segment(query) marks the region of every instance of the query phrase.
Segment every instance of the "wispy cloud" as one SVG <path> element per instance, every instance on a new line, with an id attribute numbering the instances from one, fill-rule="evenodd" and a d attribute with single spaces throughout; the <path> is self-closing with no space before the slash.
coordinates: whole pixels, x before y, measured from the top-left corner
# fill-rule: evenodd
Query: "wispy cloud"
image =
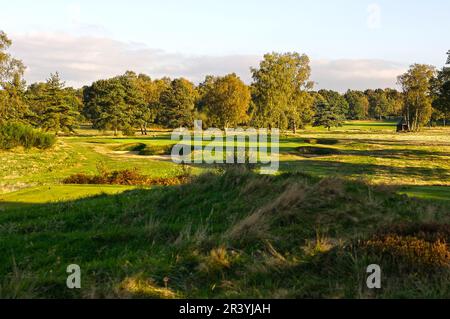
<path id="1" fill-rule="evenodd" d="M 14 55 L 22 59 L 28 67 L 26 77 L 28 82 L 36 82 L 45 80 L 52 72 L 58 71 L 65 80 L 68 85 L 78 87 L 90 84 L 96 80 L 122 74 L 127 70 L 132 70 L 139 73 L 145 73 L 154 78 L 166 76 L 175 77 L 185 77 L 198 83 L 208 74 L 221 75 L 233 72 L 237 73 L 247 83 L 251 82 L 250 66 L 257 66 L 262 57 L 258 55 L 230 55 L 222 56 L 200 55 L 187 55 L 179 53 L 171 53 L 158 49 L 154 49 L 140 43 L 127 43 L 104 37 L 74 36 L 64 33 L 32 33 L 13 35 L 14 43 L 12 48 Z M 354 89 L 362 89 L 395 86 L 396 76 L 404 71 L 405 67 L 396 63 L 380 60 L 318 60 L 312 59 L 312 79 L 318 83 L 318 88 L 325 88 L 343 91 L 349 88 Z"/>
<path id="2" fill-rule="evenodd" d="M 381 6 L 377 3 L 373 3 L 367 6 L 367 15 L 368 13 L 367 20 L 367 27 L 370 29 L 380 29 L 381 27 L 382 13 Z"/>

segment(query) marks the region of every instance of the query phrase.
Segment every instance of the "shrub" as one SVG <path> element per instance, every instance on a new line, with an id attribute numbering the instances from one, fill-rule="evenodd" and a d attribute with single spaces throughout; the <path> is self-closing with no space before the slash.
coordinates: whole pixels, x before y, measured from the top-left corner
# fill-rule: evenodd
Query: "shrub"
<path id="1" fill-rule="evenodd" d="M 369 239 L 359 243 L 358 246 L 364 249 L 369 255 L 389 262 L 393 265 L 402 266 L 402 270 L 406 268 L 413 270 L 425 270 L 450 267 L 450 252 L 448 244 L 450 237 L 450 227 L 448 224 L 426 223 L 403 223 L 385 227 L 379 230 Z"/>
<path id="2" fill-rule="evenodd" d="M 374 238 L 365 242 L 365 247 L 370 253 L 387 258 L 394 263 L 407 265 L 411 268 L 424 267 L 428 269 L 436 267 L 450 267 L 450 252 L 445 241 L 439 239 L 435 241 L 430 242 L 420 238 L 408 236 L 400 236 L 392 234 L 382 237 Z"/>
<path id="3" fill-rule="evenodd" d="M 76 173 L 78 174 L 74 174 L 69 177 L 64 179 L 63 182 L 65 184 L 91 184 L 92 180 L 92 176 L 89 176 L 85 174 L 81 173 Z"/>
<path id="4" fill-rule="evenodd" d="M 122 134 L 125 136 L 133 136 L 135 135 L 135 131 L 133 127 L 128 125 L 126 126 L 122 129 Z"/>
<path id="5" fill-rule="evenodd" d="M 156 178 L 152 178 L 141 174 L 135 169 L 128 169 L 124 170 L 107 172 L 109 171 L 104 171 L 99 175 L 90 175 L 79 173 L 69 176 L 63 180 L 63 184 L 99 184 L 122 185 L 131 185 L 150 186 L 157 185 L 166 186 L 177 185 L 185 183 L 189 180 L 189 176 L 186 173 L 179 176 L 164 178 L 160 177 Z"/>
<path id="6" fill-rule="evenodd" d="M 7 123 L 0 126 L 0 148 L 9 150 L 10 149 L 21 146 L 27 149 L 34 147 L 41 149 L 46 149 L 51 147 L 55 144 L 56 140 L 56 136 L 52 134 L 43 132 L 39 130 L 31 128 L 31 126 L 20 123 Z"/>
<path id="7" fill-rule="evenodd" d="M 437 241 L 439 240 L 443 241 L 450 242 L 450 224 L 426 223 L 402 223 L 400 224 L 395 224 L 381 229 L 377 232 L 376 237 L 382 237 L 388 235 L 395 234 L 400 236 L 404 236 L 415 237 L 431 242 Z"/>

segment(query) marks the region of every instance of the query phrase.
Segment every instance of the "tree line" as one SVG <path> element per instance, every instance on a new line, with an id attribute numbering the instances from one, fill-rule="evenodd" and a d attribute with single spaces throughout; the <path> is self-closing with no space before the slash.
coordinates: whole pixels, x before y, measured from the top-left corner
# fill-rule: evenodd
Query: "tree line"
<path id="1" fill-rule="evenodd" d="M 329 129 L 341 125 L 347 119 L 361 120 L 366 119 L 403 118 L 409 131 L 413 131 L 439 120 L 444 121 L 450 117 L 450 70 L 446 68 L 439 70 L 430 65 L 415 64 L 404 74 L 398 77 L 398 83 L 403 88 L 401 92 L 391 88 L 361 91 L 349 90 L 344 94 L 330 90 L 314 90 L 314 82 L 310 80 L 311 72 L 310 61 L 307 55 L 296 53 L 266 53 L 258 68 L 251 68 L 253 82 L 248 86 L 234 73 L 223 76 L 207 76 L 203 82 L 197 85 L 184 78 L 171 79 L 166 77 L 161 79 L 153 79 L 146 75 L 128 71 L 124 74 L 108 79 L 102 79 L 82 88 L 76 89 L 66 86 L 57 73 L 51 74 L 46 82 L 27 85 L 23 78 L 25 66 L 6 51 L 12 43 L 5 33 L 0 32 L 0 122 L 22 122 L 47 131 L 60 132 L 72 132 L 82 123 L 90 122 L 93 128 L 131 135 L 138 129 L 146 136 L 149 126 L 156 125 L 167 128 L 192 127 L 194 119 L 201 119 L 207 127 L 229 128 L 239 126 L 274 127 L 295 132 L 306 125 L 323 126 Z"/>

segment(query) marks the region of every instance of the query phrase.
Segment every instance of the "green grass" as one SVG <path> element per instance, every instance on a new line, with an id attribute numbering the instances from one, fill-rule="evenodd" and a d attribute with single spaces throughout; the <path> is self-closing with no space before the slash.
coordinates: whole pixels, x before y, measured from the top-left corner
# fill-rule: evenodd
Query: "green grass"
<path id="1" fill-rule="evenodd" d="M 401 223 L 433 221 L 445 224 L 449 221 L 448 206 L 408 199 L 401 196 L 372 189 L 364 184 L 347 183 L 334 179 L 323 181 L 295 174 L 272 177 L 259 176 L 243 170 L 232 170 L 223 174 L 205 175 L 184 186 L 128 191 L 118 195 L 102 195 L 92 198 L 58 203 L 11 208 L 0 214 L 0 270 L 3 279 L 0 290 L 0 297 L 37 297 L 64 298 L 121 297 L 256 298 L 279 297 L 336 298 L 401 297 L 450 297 L 449 287 L 439 284 L 450 276 L 446 269 L 425 276 L 429 269 L 411 272 L 378 256 L 369 255 L 355 246 L 356 251 L 349 249 L 355 240 L 368 237 L 379 229 Z M 371 263 L 378 263 L 385 267 L 383 289 L 375 292 L 364 288 L 366 266 Z M 72 263 L 80 264 L 82 271 L 82 290 L 70 290 L 65 287 L 65 268 Z M 167 290 L 162 280 L 165 276 L 170 279 Z"/>
<path id="2" fill-rule="evenodd" d="M 418 198 L 430 200 L 450 201 L 450 191 L 448 186 L 441 186 L 443 187 L 435 186 L 411 186 L 409 187 L 405 187 L 400 193 L 408 195 L 408 196 Z"/>
<path id="3" fill-rule="evenodd" d="M 136 168 L 144 174 L 154 177 L 170 177 L 179 174 L 180 168 L 172 162 L 146 159 L 122 157 L 115 154 L 103 144 L 96 144 L 94 139 L 91 143 L 86 142 L 84 138 L 61 138 L 54 149 L 43 151 L 33 150 L 29 151 L 17 150 L 13 152 L 8 152 L 0 151 L 0 194 L 28 187 L 47 185 L 54 185 L 59 183 L 65 178 L 76 173 L 97 174 L 99 165 L 110 170 L 119 170 Z M 114 143 L 116 139 L 111 139 L 108 143 Z"/>
<path id="4" fill-rule="evenodd" d="M 377 230 L 404 223 L 449 225 L 450 210 L 450 128 L 426 129 L 419 133 L 395 134 L 395 122 L 354 121 L 329 131 L 322 128 L 307 128 L 296 135 L 284 133 L 280 141 L 280 171 L 278 176 L 260 176 L 239 169 L 224 172 L 204 165 L 192 165 L 193 176 L 202 175 L 186 185 L 145 189 L 123 186 L 99 185 L 61 185 L 63 179 L 78 172 L 94 176 L 101 169 L 116 170 L 137 168 L 140 173 L 154 177 L 174 177 L 182 172 L 181 167 L 161 157 L 141 156 L 136 153 L 147 148 L 162 148 L 173 143 L 168 132 L 156 132 L 149 136 L 115 137 L 84 129 L 78 136 L 59 138 L 54 149 L 0 151 L 0 298 L 11 297 L 154 297 L 158 298 L 185 297 L 193 298 L 262 297 L 329 297 L 333 298 L 450 297 L 449 288 L 445 280 L 450 278 L 447 270 L 432 271 L 408 270 L 402 260 L 393 262 L 380 255 L 370 255 L 354 243 L 376 234 Z M 365 265 L 378 262 L 387 269 L 383 289 L 375 292 L 365 289 Z M 72 291 L 65 288 L 65 267 L 73 262 L 81 265 L 83 274 L 83 289 Z M 165 276 L 171 278 L 166 289 L 162 280 Z"/>
<path id="5" fill-rule="evenodd" d="M 9 207 L 26 206 L 30 204 L 39 204 L 74 200 L 90 196 L 102 194 L 117 194 L 129 190 L 134 189 L 137 187 L 130 186 L 108 185 L 53 185 L 49 186 L 40 186 L 28 188 L 14 192 L 2 195 L 0 199 L 0 209 Z"/>

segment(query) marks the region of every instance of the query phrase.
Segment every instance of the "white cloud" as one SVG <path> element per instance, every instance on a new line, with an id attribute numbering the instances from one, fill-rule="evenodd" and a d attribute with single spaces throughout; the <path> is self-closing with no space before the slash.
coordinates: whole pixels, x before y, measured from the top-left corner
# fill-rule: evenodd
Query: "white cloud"
<path id="1" fill-rule="evenodd" d="M 138 43 L 126 43 L 102 37 L 76 37 L 68 34 L 42 33 L 18 35 L 12 36 L 14 43 L 12 50 L 13 54 L 22 59 L 29 68 L 25 76 L 29 82 L 42 81 L 51 73 L 57 71 L 67 80 L 67 84 L 79 87 L 99 79 L 122 74 L 127 70 L 132 70 L 139 73 L 145 73 L 155 78 L 166 76 L 175 77 L 183 76 L 197 82 L 203 80 L 205 75 L 210 74 L 220 75 L 235 72 L 246 81 L 250 81 L 249 67 L 257 64 L 260 57 L 247 55 L 219 56 L 192 56 L 167 52 L 157 49 L 153 49 Z"/>
<path id="2" fill-rule="evenodd" d="M 364 90 L 368 88 L 379 88 L 396 87 L 397 76 L 405 72 L 408 66 L 398 63 L 389 61 L 372 59 L 340 59 L 338 60 L 312 60 L 311 66 L 312 68 L 312 79 L 317 82 L 319 88 L 328 88 L 343 92 L 349 89 L 353 89 Z"/>
<path id="3" fill-rule="evenodd" d="M 72 3 L 68 5 L 67 6 L 66 10 L 67 10 L 69 20 L 71 24 L 77 25 L 81 23 L 81 5 L 78 3 Z"/>
<path id="4" fill-rule="evenodd" d="M 43 81 L 52 73 L 58 71 L 68 85 L 78 87 L 90 84 L 98 79 L 112 77 L 123 73 L 128 70 L 132 70 L 138 73 L 145 73 L 154 78 L 166 76 L 175 77 L 185 77 L 198 83 L 208 74 L 219 75 L 235 72 L 247 83 L 251 82 L 250 66 L 257 66 L 262 57 L 257 55 L 238 55 L 216 56 L 188 55 L 167 52 L 159 49 L 154 49 L 142 44 L 121 42 L 104 37 L 80 36 L 73 36 L 69 34 L 45 33 L 29 33 L 31 34 L 12 35 L 14 42 L 12 49 L 12 53 L 23 60 L 28 67 L 26 78 L 28 82 L 36 82 Z M 407 67 L 391 62 L 380 60 L 312 60 L 312 79 L 318 83 L 318 88 L 325 88 L 343 91 L 349 88 L 354 89 L 362 89 L 395 86 L 396 76 L 402 73 Z"/>
<path id="5" fill-rule="evenodd" d="M 367 27 L 370 29 L 377 29 L 381 28 L 381 18 L 382 14 L 381 7 L 379 4 L 375 3 L 368 5 L 367 10 L 368 15 L 367 18 Z"/>

